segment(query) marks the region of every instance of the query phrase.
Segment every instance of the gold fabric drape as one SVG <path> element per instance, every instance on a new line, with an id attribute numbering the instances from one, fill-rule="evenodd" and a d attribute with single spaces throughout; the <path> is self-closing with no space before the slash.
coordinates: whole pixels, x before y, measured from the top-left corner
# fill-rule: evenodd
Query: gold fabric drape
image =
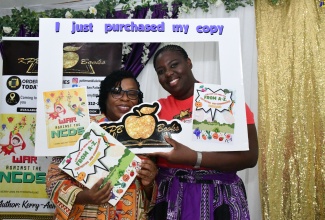
<path id="1" fill-rule="evenodd" d="M 259 89 L 258 130 L 260 151 L 259 162 L 259 179 L 263 218 L 272 220 L 325 219 L 325 145 L 324 141 L 325 131 L 324 127 L 325 123 L 325 7 L 320 7 L 320 1 L 312 0 L 280 0 L 278 5 L 272 5 L 270 0 L 255 0 L 258 55 L 258 71 Z"/>

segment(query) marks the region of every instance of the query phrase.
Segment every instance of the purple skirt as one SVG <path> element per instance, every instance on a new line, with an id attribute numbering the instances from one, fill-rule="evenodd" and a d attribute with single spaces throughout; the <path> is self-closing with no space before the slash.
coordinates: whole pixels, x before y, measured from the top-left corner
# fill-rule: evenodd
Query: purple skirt
<path id="1" fill-rule="evenodd" d="M 154 208 L 150 213 L 150 219 L 155 220 L 161 219 L 176 220 L 186 220 L 190 219 L 197 220 L 214 220 L 218 219 L 227 220 L 250 220 L 245 188 L 241 179 L 237 176 L 236 172 L 226 173 L 220 172 L 213 170 L 193 170 L 174 168 L 160 168 L 157 176 L 158 192 L 156 204 Z"/>

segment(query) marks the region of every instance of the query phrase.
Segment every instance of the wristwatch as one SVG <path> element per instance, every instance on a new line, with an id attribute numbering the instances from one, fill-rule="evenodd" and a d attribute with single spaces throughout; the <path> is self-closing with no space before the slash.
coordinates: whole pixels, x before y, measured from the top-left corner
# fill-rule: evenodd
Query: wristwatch
<path id="1" fill-rule="evenodd" d="M 197 169 L 200 168 L 202 160 L 202 152 L 197 152 L 197 160 L 195 166 L 193 167 Z"/>

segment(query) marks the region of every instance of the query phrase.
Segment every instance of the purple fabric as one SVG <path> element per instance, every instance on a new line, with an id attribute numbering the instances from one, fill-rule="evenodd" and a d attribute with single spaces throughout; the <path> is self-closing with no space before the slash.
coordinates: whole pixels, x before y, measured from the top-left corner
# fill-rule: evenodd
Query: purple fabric
<path id="1" fill-rule="evenodd" d="M 124 69 L 130 71 L 137 77 L 140 73 L 144 67 L 144 66 L 141 62 L 142 53 L 143 49 L 143 43 L 135 43 L 131 45 L 132 49 L 131 53 L 129 54 L 128 55 L 124 61 Z M 154 19 L 159 18 L 159 19 L 163 18 L 167 18 L 167 12 L 164 5 L 159 4 L 157 5 L 156 5 L 151 8 L 152 12 L 151 18 Z M 133 12 L 133 18 L 140 19 L 145 19 L 146 16 L 149 9 L 150 8 L 146 7 L 144 8 L 138 9 Z M 148 62 L 149 60 L 154 54 L 158 47 L 159 47 L 160 43 L 150 43 L 149 47 Z M 127 18 L 128 16 L 121 11 L 117 11 L 116 13 L 115 11 L 114 17 L 120 19 Z M 172 18 L 177 18 L 177 10 L 179 5 L 175 4 L 173 6 L 173 11 L 171 19 Z"/>
<path id="2" fill-rule="evenodd" d="M 242 180 L 237 176 L 236 172 L 224 173 L 213 170 L 192 170 L 173 168 L 160 168 L 157 178 L 158 189 L 157 204 L 157 210 L 153 210 L 155 216 L 160 215 L 166 215 L 167 211 L 167 218 L 165 219 L 172 220 L 198 219 L 211 220 L 215 219 L 216 211 L 221 206 L 226 205 L 231 220 L 250 220 L 249 213 L 245 190 Z M 161 208 L 158 203 L 163 203 L 168 204 L 166 208 Z M 153 215 L 150 219 L 154 219 Z"/>

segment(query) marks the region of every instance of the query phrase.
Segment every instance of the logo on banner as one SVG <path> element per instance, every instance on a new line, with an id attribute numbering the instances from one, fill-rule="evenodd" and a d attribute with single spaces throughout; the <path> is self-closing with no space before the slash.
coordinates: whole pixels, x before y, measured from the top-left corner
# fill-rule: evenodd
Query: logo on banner
<path id="1" fill-rule="evenodd" d="M 79 82 L 78 78 L 72 78 L 72 87 L 78 87 L 78 80 Z"/>
<path id="2" fill-rule="evenodd" d="M 63 71 L 63 76 L 70 76 L 74 77 L 82 75 L 83 76 L 105 76 L 109 73 L 114 70 L 120 69 L 121 65 L 122 47 L 121 43 L 84 43 L 68 42 L 63 44 L 62 51 L 63 49 L 63 63 L 62 67 Z M 77 84 L 79 83 L 73 83 L 71 87 L 78 87 Z"/>
<path id="3" fill-rule="evenodd" d="M 65 46 L 63 49 L 64 53 L 63 54 L 63 69 L 64 73 L 78 73 L 83 74 L 81 73 L 91 74 L 95 74 L 93 66 L 93 64 L 105 64 L 105 61 L 103 61 L 99 60 L 98 62 L 94 61 L 94 62 L 88 60 L 90 59 L 80 59 L 79 52 L 83 45 L 79 46 L 74 46 L 70 45 L 72 46 Z M 79 60 L 81 65 L 78 66 Z M 85 63 L 85 60 L 89 61 Z"/>
<path id="4" fill-rule="evenodd" d="M 38 58 L 18 58 L 18 64 L 24 64 L 28 65 L 28 70 L 27 68 L 26 73 L 38 73 Z"/>
<path id="5" fill-rule="evenodd" d="M 9 90 L 18 90 L 21 86 L 21 80 L 20 78 L 16 76 L 11 76 L 13 77 L 8 78 L 7 82 L 7 86 Z"/>
<path id="6" fill-rule="evenodd" d="M 9 76 L 22 76 L 20 75 L 37 76 L 38 74 L 38 41 L 34 40 L 28 41 L 30 40 L 5 40 L 1 42 L 3 47 L 3 70 L 2 74 Z"/>
<path id="7" fill-rule="evenodd" d="M 18 94 L 14 92 L 10 92 L 12 93 L 7 94 L 6 99 L 7 104 L 10 105 L 15 105 L 19 102 L 20 98 Z"/>

